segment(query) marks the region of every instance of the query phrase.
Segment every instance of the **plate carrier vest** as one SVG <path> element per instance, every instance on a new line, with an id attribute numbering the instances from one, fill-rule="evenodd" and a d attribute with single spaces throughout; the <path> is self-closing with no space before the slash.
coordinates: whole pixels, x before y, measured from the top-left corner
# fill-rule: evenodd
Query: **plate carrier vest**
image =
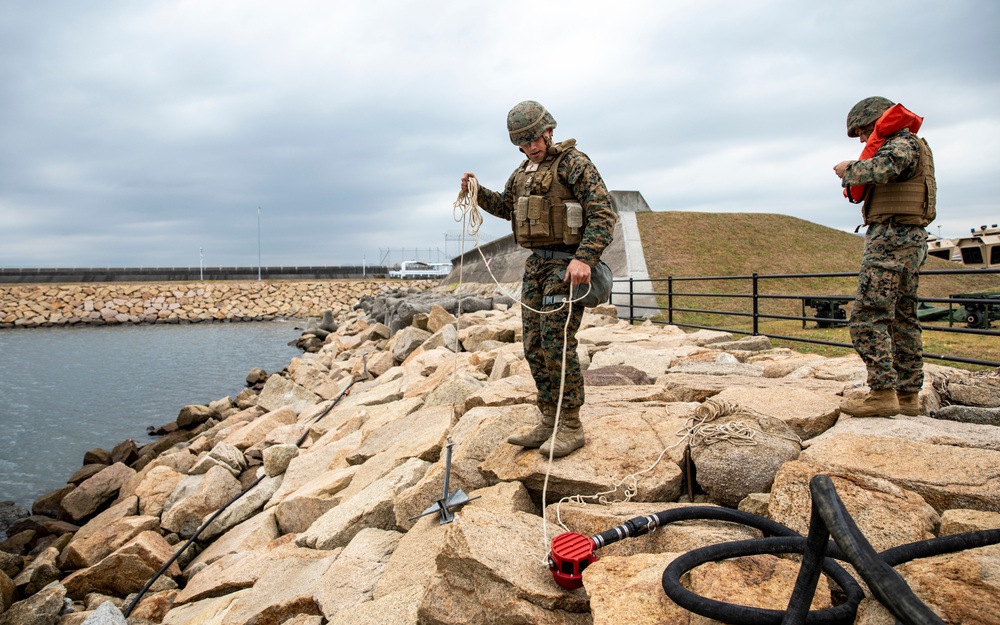
<path id="1" fill-rule="evenodd" d="M 930 148 L 925 140 L 915 135 L 911 135 L 920 144 L 920 153 L 916 174 L 908 180 L 877 185 L 870 185 L 863 208 L 864 224 L 881 223 L 892 219 L 896 224 L 926 226 L 936 218 L 936 185 L 933 159 Z"/>
<path id="2" fill-rule="evenodd" d="M 561 183 L 558 179 L 558 168 L 563 158 L 576 144 L 575 138 L 550 146 L 546 158 L 539 164 L 526 160 L 520 165 L 515 175 L 513 187 L 515 192 L 514 213 L 511 223 L 516 242 L 521 246 L 529 249 L 560 245 L 576 245 L 581 242 L 585 224 L 583 207 L 576 199 L 571 189 Z"/>

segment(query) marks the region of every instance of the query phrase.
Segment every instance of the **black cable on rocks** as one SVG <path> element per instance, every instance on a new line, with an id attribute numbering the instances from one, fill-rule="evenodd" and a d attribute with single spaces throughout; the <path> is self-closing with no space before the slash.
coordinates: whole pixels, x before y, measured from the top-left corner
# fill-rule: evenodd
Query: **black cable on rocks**
<path id="1" fill-rule="evenodd" d="M 697 595 L 683 586 L 680 581 L 683 574 L 696 567 L 707 562 L 750 555 L 803 552 L 806 539 L 786 526 L 761 516 L 730 508 L 710 506 L 686 506 L 663 511 L 644 517 L 636 517 L 617 527 L 592 537 L 596 546 L 601 547 L 628 537 L 643 535 L 660 526 L 683 520 L 705 519 L 732 522 L 758 529 L 765 534 L 765 538 L 718 544 L 691 551 L 673 560 L 662 575 L 662 587 L 671 600 L 685 609 L 720 621 L 737 625 L 779 625 L 784 615 L 784 611 L 755 608 L 722 602 Z M 824 558 L 821 567 L 847 594 L 847 601 L 839 606 L 809 613 L 811 623 L 834 625 L 853 621 L 857 607 L 864 595 L 860 585 L 832 557 L 843 556 L 835 544 L 830 546 L 831 558 Z"/>
<path id="2" fill-rule="evenodd" d="M 148 590 L 198 537 L 203 531 L 231 505 L 244 496 L 264 479 L 265 475 L 261 475 L 236 496 L 216 511 L 197 529 L 193 535 L 180 549 L 176 550 L 174 554 L 144 586 L 138 593 L 123 613 L 124 617 L 128 618 L 136 606 Z M 330 412 L 349 391 L 354 384 L 360 381 L 368 379 L 369 375 L 367 369 L 367 357 L 363 355 L 364 375 L 360 378 L 354 378 L 333 402 L 321 413 L 311 421 L 309 425 L 316 423 Z M 308 435 L 308 428 L 296 443 L 297 448 L 303 443 Z"/>
<path id="3" fill-rule="evenodd" d="M 816 475 L 810 482 L 812 505 L 808 546 L 783 624 L 794 625 L 806 622 L 805 614 L 814 594 L 819 572 L 815 569 L 815 562 L 823 557 L 828 536 L 832 535 L 851 563 L 868 585 L 874 597 L 905 623 L 916 625 L 943 625 L 943 621 L 925 604 L 919 600 L 900 575 L 886 562 L 882 559 L 863 535 L 837 494 L 831 479 L 825 475 Z"/>
<path id="4" fill-rule="evenodd" d="M 708 562 L 738 557 L 764 554 L 799 553 L 805 548 L 806 538 L 799 536 L 781 536 L 712 545 L 686 553 L 672 561 L 664 571 L 661 582 L 664 590 L 670 599 L 682 607 L 692 612 L 734 625 L 780 625 L 783 621 L 786 611 L 751 607 L 714 600 L 696 594 L 681 585 L 680 578 L 691 569 Z M 847 593 L 847 601 L 843 604 L 822 610 L 808 612 L 808 624 L 847 625 L 853 623 L 857 609 L 864 594 L 859 584 L 839 565 L 830 558 L 825 558 L 821 568 Z"/>
<path id="5" fill-rule="evenodd" d="M 851 625 L 864 591 L 834 560 L 850 562 L 868 585 L 874 597 L 892 612 L 899 622 L 909 625 L 940 625 L 944 622 L 917 597 L 903 579 L 892 567 L 916 559 L 1000 543 L 1000 529 L 971 532 L 910 543 L 877 553 L 864 537 L 844 506 L 828 476 L 818 474 L 810 482 L 812 505 L 809 536 L 804 538 L 789 528 L 759 516 L 724 508 L 690 507 L 637 518 L 592 538 L 597 546 L 647 532 L 663 523 L 683 519 L 703 518 L 732 521 L 755 527 L 774 537 L 718 544 L 694 550 L 674 559 L 662 574 L 662 587 L 671 600 L 691 612 L 734 625 Z M 743 556 L 778 553 L 803 553 L 799 574 L 787 610 L 767 610 L 713 600 L 695 594 L 680 584 L 680 577 L 703 563 Z M 824 610 L 809 610 L 822 569 L 847 595 L 846 603 Z"/>

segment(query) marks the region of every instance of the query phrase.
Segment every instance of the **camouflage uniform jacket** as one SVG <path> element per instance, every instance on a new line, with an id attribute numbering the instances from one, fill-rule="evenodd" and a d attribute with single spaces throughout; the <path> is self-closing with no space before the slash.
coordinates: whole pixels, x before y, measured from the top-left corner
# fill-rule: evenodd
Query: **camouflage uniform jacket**
<path id="1" fill-rule="evenodd" d="M 596 265 L 603 251 L 611 242 L 617 217 L 611 206 L 610 196 L 599 172 L 587 155 L 572 147 L 560 163 L 557 174 L 560 182 L 571 189 L 577 201 L 583 206 L 586 226 L 581 243 L 574 249 L 570 248 L 562 251 L 574 252 L 577 259 L 591 266 Z M 483 187 L 479 188 L 478 203 L 488 213 L 507 220 L 513 220 L 514 206 L 517 196 L 513 183 L 520 167 L 510 175 L 503 192 L 499 193 Z"/>
<path id="2" fill-rule="evenodd" d="M 849 162 L 842 180 L 842 185 L 846 187 L 867 184 L 883 184 L 900 180 L 905 180 L 915 175 L 920 155 L 920 143 L 912 134 L 904 130 L 887 139 L 871 159 Z"/>

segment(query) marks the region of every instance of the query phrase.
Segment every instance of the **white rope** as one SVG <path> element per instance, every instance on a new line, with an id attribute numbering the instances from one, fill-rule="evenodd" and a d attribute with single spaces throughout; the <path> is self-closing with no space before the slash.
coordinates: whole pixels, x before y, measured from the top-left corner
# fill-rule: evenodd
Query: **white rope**
<path id="1" fill-rule="evenodd" d="M 589 495 L 578 495 L 562 498 L 556 505 L 557 523 L 567 531 L 572 531 L 562 522 L 560 505 L 565 502 L 586 505 L 588 499 L 605 506 L 629 502 L 638 492 L 638 477 L 653 470 L 668 451 L 684 443 L 707 446 L 724 441 L 741 446 L 751 446 L 758 445 L 756 435 L 762 431 L 752 427 L 743 421 L 732 421 L 721 425 L 710 423 L 719 417 L 740 414 L 756 419 L 767 416 L 741 404 L 714 398 L 710 398 L 697 407 L 693 417 L 689 417 L 682 428 L 674 434 L 681 438 L 675 443 L 663 449 L 654 463 L 646 469 L 629 475 L 614 483 L 612 489 Z M 607 497 L 624 487 L 623 498 L 612 500 Z M 791 437 L 770 433 L 773 436 L 801 443 L 801 439 L 797 436 Z"/>
<path id="2" fill-rule="evenodd" d="M 478 209 L 478 191 L 479 187 L 478 180 L 474 177 L 470 176 L 467 182 L 468 191 L 461 191 L 453 206 L 453 216 L 456 222 L 463 221 L 462 235 L 465 236 L 466 232 L 471 236 L 478 237 L 478 231 L 484 221 Z M 466 217 L 468 220 L 466 224 Z"/>
<path id="3" fill-rule="evenodd" d="M 612 489 L 589 495 L 576 495 L 562 498 L 556 505 L 556 522 L 566 531 L 571 531 L 561 519 L 561 504 L 567 502 L 585 505 L 588 499 L 607 506 L 632 500 L 638 493 L 638 481 L 639 477 L 654 470 L 668 451 L 684 443 L 709 445 L 722 441 L 727 441 L 735 445 L 758 445 L 755 436 L 758 431 L 742 421 L 735 421 L 720 425 L 707 423 L 725 415 L 740 413 L 755 417 L 764 416 L 739 404 L 716 399 L 709 399 L 696 409 L 695 414 L 677 434 L 681 439 L 662 450 L 655 461 L 648 468 L 631 474 L 613 483 Z M 550 311 L 540 311 L 527 306 L 521 299 L 506 291 L 493 273 L 489 263 L 478 242 L 478 232 L 483 221 L 478 209 L 478 182 L 472 176 L 468 180 L 468 192 L 462 192 L 454 204 L 455 219 L 463 221 L 462 262 L 460 266 L 459 289 L 463 283 L 462 270 L 464 263 L 464 239 L 466 232 L 476 237 L 476 246 L 494 283 L 506 294 L 525 308 L 539 314 L 553 314 L 568 305 L 567 320 L 564 326 L 559 395 L 553 429 L 554 434 L 558 432 L 565 386 L 566 362 L 568 346 L 568 328 L 572 313 L 572 303 L 579 301 L 589 293 L 590 283 L 585 293 L 577 299 L 573 297 L 572 282 L 570 286 L 569 297 L 560 307 Z M 539 562 L 547 567 L 549 546 L 547 516 L 547 490 L 554 458 L 554 445 L 550 445 L 542 492 L 543 546 Z M 611 500 L 608 496 L 620 491 L 624 494 L 621 499 Z"/>
<path id="4" fill-rule="evenodd" d="M 459 314 L 461 310 L 461 287 L 463 283 L 464 251 L 464 244 L 466 233 L 475 237 L 475 247 L 483 259 L 485 267 L 496 285 L 502 292 L 525 308 L 539 315 L 549 315 L 568 307 L 563 333 L 563 345 L 560 378 L 560 386 L 553 429 L 553 439 L 559 427 L 562 403 L 565 387 L 566 364 L 568 345 L 568 329 L 572 316 L 572 305 L 588 295 L 592 285 L 587 283 L 587 290 L 579 298 L 574 298 L 572 280 L 569 286 L 569 297 L 558 307 L 549 311 L 537 310 L 525 304 L 522 300 L 506 290 L 493 273 L 490 264 L 479 244 L 478 235 L 483 219 L 478 208 L 478 180 L 471 175 L 467 180 L 467 191 L 461 191 L 453 205 L 453 218 L 463 223 L 462 234 L 462 253 L 460 257 L 459 288 L 460 293 L 459 306 Z M 550 446 L 542 492 L 543 546 L 543 555 L 540 559 L 541 564 L 547 567 L 547 556 L 549 548 L 545 502 L 547 495 L 547 489 L 554 457 L 554 444 Z M 457 357 L 459 350 L 456 332 L 456 352 L 455 372 L 458 368 Z"/>
<path id="5" fill-rule="evenodd" d="M 483 218 L 478 207 L 478 193 L 479 187 L 478 180 L 473 176 L 469 176 L 467 183 L 468 191 L 461 191 L 453 205 L 453 216 L 456 222 L 463 221 L 462 236 L 462 252 L 460 264 L 459 289 L 463 283 L 462 276 L 462 269 L 464 265 L 464 241 L 467 233 L 475 238 L 475 248 L 483 259 L 485 267 L 499 290 L 523 307 L 537 314 L 548 315 L 559 311 L 568 304 L 578 302 L 585 298 L 590 293 L 591 283 L 587 283 L 587 290 L 577 298 L 572 298 L 572 290 L 569 298 L 558 307 L 549 311 L 537 310 L 527 305 L 519 298 L 504 288 L 492 271 L 490 263 L 481 248 L 478 238 L 479 230 L 483 222 Z"/>
<path id="6" fill-rule="evenodd" d="M 638 478 L 656 467 L 668 451 L 682 444 L 709 445 L 725 440 L 735 445 L 758 445 L 755 436 L 760 431 L 741 421 L 733 421 L 721 425 L 708 423 L 722 416 L 741 413 L 756 418 L 764 415 L 734 402 L 710 398 L 701 404 L 695 411 L 695 416 L 688 419 L 684 427 L 676 433 L 681 439 L 663 449 L 653 464 L 641 471 L 629 475 L 613 483 L 612 489 L 589 495 L 576 495 L 562 498 L 556 505 L 556 521 L 565 531 L 571 531 L 561 520 L 561 504 L 567 502 L 585 505 L 588 499 L 607 506 L 632 500 L 638 493 Z M 461 191 L 453 206 L 453 215 L 456 221 L 462 221 L 462 246 L 459 276 L 459 317 L 461 313 L 461 305 L 466 234 L 475 237 L 475 245 L 491 278 L 500 290 L 523 307 L 541 315 L 553 314 L 568 306 L 567 319 L 564 325 L 559 394 L 553 428 L 553 436 L 558 432 L 565 386 L 566 364 L 568 345 L 568 329 L 572 314 L 572 304 L 581 300 L 589 293 L 591 284 L 582 296 L 574 299 L 572 281 L 569 290 L 569 297 L 556 309 L 549 311 L 535 310 L 506 290 L 493 273 L 490 264 L 479 244 L 478 235 L 483 219 L 478 207 L 478 180 L 470 175 L 467 181 L 467 191 Z M 549 547 L 546 504 L 547 490 L 554 458 L 554 444 L 550 446 L 542 493 L 543 545 L 541 564 L 547 567 Z M 457 356 L 460 350 L 456 333 L 456 359 L 454 371 L 458 370 Z M 621 490 L 623 498 L 612 500 L 608 497 Z M 774 435 L 791 440 L 789 436 Z"/>
<path id="7" fill-rule="evenodd" d="M 552 464 L 554 459 L 555 437 L 559 430 L 562 402 L 564 394 L 567 352 L 568 348 L 568 329 L 572 316 L 572 293 L 573 289 L 571 281 L 570 285 L 568 311 L 563 333 L 563 344 L 560 379 L 560 385 L 551 441 L 543 486 L 541 503 L 543 515 L 543 554 L 547 554 L 549 542 L 548 538 L 546 506 L 547 494 L 547 488 L 551 472 Z M 548 565 L 547 556 L 543 555 L 541 562 L 544 567 Z"/>

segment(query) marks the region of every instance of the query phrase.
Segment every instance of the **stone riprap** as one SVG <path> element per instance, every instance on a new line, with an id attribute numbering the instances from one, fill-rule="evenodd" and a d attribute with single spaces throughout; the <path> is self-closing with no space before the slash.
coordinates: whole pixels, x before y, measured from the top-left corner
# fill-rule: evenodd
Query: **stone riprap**
<path id="1" fill-rule="evenodd" d="M 96 325 L 228 321 L 258 321 L 296 317 L 321 317 L 327 309 L 340 316 L 363 296 L 380 294 L 395 282 L 382 280 L 330 280 L 326 281 L 251 281 L 172 283 L 113 283 L 0 285 L 0 328 L 64 326 L 82 324 Z M 412 289 L 425 289 L 437 283 L 429 281 L 408 282 Z"/>
<path id="2" fill-rule="evenodd" d="M 520 343 L 519 309 L 497 298 L 493 306 L 456 317 L 422 295 L 408 326 L 394 330 L 368 314 L 406 294 L 397 290 L 337 316 L 336 330 L 301 341 L 311 347 L 280 373 L 252 371 L 240 396 L 184 409 L 156 442 L 137 448 L 127 442 L 85 454 L 85 466 L 63 487 L 38 499 L 30 514 L 13 522 L 0 546 L 0 624 L 71 625 L 126 622 L 122 615 L 158 569 L 166 569 L 134 607 L 129 624 L 439 625 L 536 623 L 553 625 L 674 624 L 709 622 L 669 600 L 659 585 L 665 566 L 691 549 L 760 537 L 759 530 L 713 519 L 685 521 L 603 547 L 576 591 L 558 587 L 544 564 L 552 537 L 567 529 L 591 536 L 639 516 L 700 505 L 728 504 L 806 532 L 810 515 L 809 479 L 827 474 L 861 530 L 878 551 L 949 534 L 1000 527 L 1000 427 L 924 416 L 858 420 L 839 413 L 839 398 L 857 390 L 865 368 L 857 357 L 823 359 L 772 347 L 762 336 L 740 341 L 725 333 L 619 321 L 611 305 L 587 311 L 579 337 L 588 399 L 580 413 L 588 441 L 581 450 L 551 463 L 539 453 L 506 444 L 507 435 L 538 420 L 534 387 Z M 994 623 L 1000 596 L 1000 545 L 917 560 L 896 568 L 920 598 L 950 623 Z M 708 598 L 784 610 L 798 571 L 797 560 L 762 554 L 701 565 L 684 578 L 691 590 Z M 1000 396 L 1000 371 L 975 372 L 930 365 L 920 404 L 929 413 L 954 403 L 972 385 L 981 406 Z M 469 497 L 450 524 L 424 512 L 441 499 L 449 444 L 452 450 L 449 493 L 461 490 Z M 855 624 L 893 623 L 886 609 L 868 596 L 861 604 Z M 811 608 L 829 608 L 843 596 L 822 577 Z M 229 501 L 234 501 L 197 536 L 193 533 Z M 190 539 L 192 546 L 166 564 Z"/>

